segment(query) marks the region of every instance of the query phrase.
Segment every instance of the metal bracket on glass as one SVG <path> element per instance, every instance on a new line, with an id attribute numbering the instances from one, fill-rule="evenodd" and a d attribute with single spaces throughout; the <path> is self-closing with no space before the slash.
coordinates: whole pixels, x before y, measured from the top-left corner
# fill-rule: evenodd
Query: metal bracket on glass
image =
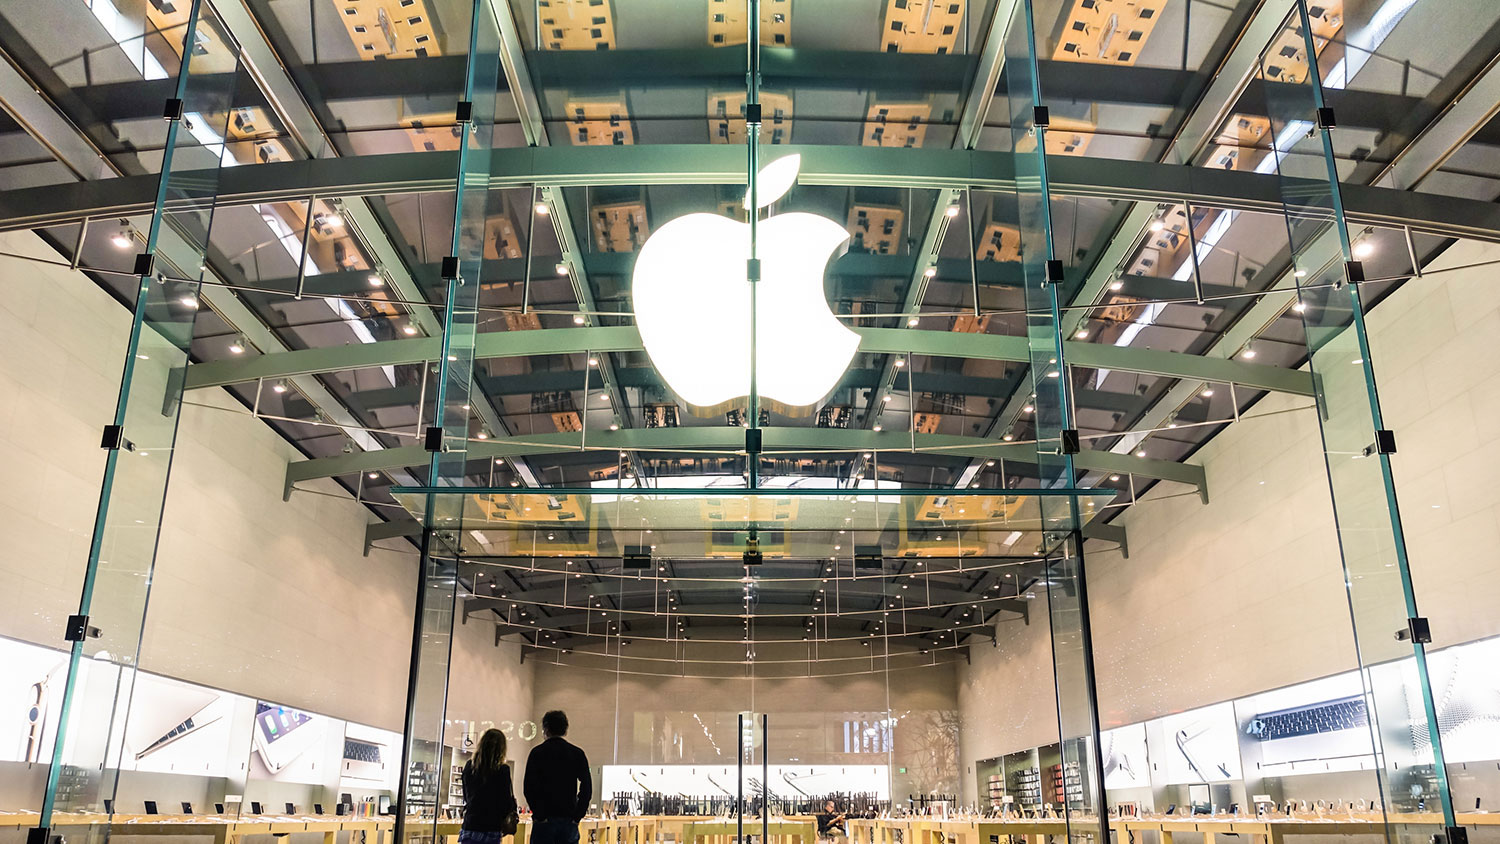
<path id="1" fill-rule="evenodd" d="M 760 281 L 761 277 L 761 260 L 757 258 L 747 259 L 746 272 L 747 270 L 747 280 L 752 283 Z"/>
<path id="2" fill-rule="evenodd" d="M 1064 271 L 1063 262 L 1059 259 L 1048 259 L 1045 263 L 1045 282 L 1053 284 L 1061 284 L 1064 279 Z"/>
<path id="3" fill-rule="evenodd" d="M 1337 124 L 1334 110 L 1332 107 L 1325 106 L 1317 108 L 1317 125 L 1319 129 L 1326 130 L 1336 128 Z"/>
<path id="4" fill-rule="evenodd" d="M 1360 283 L 1365 281 L 1366 277 L 1362 262 L 1357 260 L 1350 260 L 1345 262 L 1345 278 L 1351 283 Z"/>
<path id="5" fill-rule="evenodd" d="M 102 635 L 100 630 L 90 625 L 90 618 L 86 615 L 70 615 L 66 623 L 64 639 L 70 642 L 81 642 L 88 638 L 98 638 Z"/>
<path id="6" fill-rule="evenodd" d="M 459 278 L 459 259 L 455 256 L 444 256 L 441 261 L 440 276 L 443 280 L 454 280 Z"/>
<path id="7" fill-rule="evenodd" d="M 50 827 L 35 827 L 27 830 L 27 844 L 48 844 L 51 837 Z"/>
<path id="8" fill-rule="evenodd" d="M 1431 642 L 1430 623 L 1425 617 L 1412 617 L 1408 619 L 1406 628 L 1398 630 L 1395 635 L 1398 641 L 1410 641 L 1414 643 L 1427 644 Z"/>
<path id="9" fill-rule="evenodd" d="M 1080 435 L 1078 429 L 1064 429 L 1060 431 L 1061 437 L 1061 450 L 1063 454 L 1078 454 L 1080 451 Z"/>
<path id="10" fill-rule="evenodd" d="M 455 122 L 461 124 L 467 124 L 472 122 L 474 105 L 472 101 L 458 101 L 456 108 Z"/>
<path id="11" fill-rule="evenodd" d="M 1446 840 L 1446 844 L 1468 844 L 1467 829 L 1461 826 L 1454 826 L 1450 827 L 1446 827 L 1444 837 Z"/>
<path id="12" fill-rule="evenodd" d="M 152 275 L 154 271 L 154 252 L 138 253 L 135 257 L 133 269 L 134 274 L 141 277 Z"/>
<path id="13" fill-rule="evenodd" d="M 165 101 L 163 113 L 163 119 L 170 121 L 176 121 L 181 119 L 184 115 L 184 101 L 180 98 L 169 98 Z"/>
<path id="14" fill-rule="evenodd" d="M 115 450 L 123 447 L 127 444 L 123 434 L 123 429 L 122 425 L 110 424 L 104 427 L 101 442 L 101 448 L 108 450 Z"/>
<path id="15" fill-rule="evenodd" d="M 444 431 L 441 426 L 431 426 L 426 429 L 424 437 L 424 447 L 427 452 L 434 453 L 443 451 Z"/>
<path id="16" fill-rule="evenodd" d="M 1050 114 L 1049 107 L 1042 105 L 1037 105 L 1033 107 L 1033 123 L 1035 127 L 1042 128 L 1046 128 L 1050 126 Z"/>
<path id="17" fill-rule="evenodd" d="M 1380 429 L 1375 432 L 1376 438 L 1374 446 L 1376 452 L 1382 454 L 1394 454 L 1397 450 L 1393 431 L 1386 429 Z"/>
<path id="18" fill-rule="evenodd" d="M 762 107 L 760 103 L 752 103 L 746 105 L 746 123 L 749 125 L 759 125 L 763 122 L 762 115 Z"/>
<path id="19" fill-rule="evenodd" d="M 762 453 L 763 447 L 763 429 L 757 428 L 748 428 L 745 431 L 746 452 L 752 459 Z"/>

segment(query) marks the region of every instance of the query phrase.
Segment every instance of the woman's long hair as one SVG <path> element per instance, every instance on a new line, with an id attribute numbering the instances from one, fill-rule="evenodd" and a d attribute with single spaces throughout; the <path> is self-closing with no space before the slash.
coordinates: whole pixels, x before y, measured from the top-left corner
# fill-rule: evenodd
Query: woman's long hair
<path id="1" fill-rule="evenodd" d="M 507 745 L 506 737 L 500 730 L 492 728 L 485 731 L 480 738 L 473 764 L 475 770 L 484 773 L 495 773 L 504 765 Z"/>

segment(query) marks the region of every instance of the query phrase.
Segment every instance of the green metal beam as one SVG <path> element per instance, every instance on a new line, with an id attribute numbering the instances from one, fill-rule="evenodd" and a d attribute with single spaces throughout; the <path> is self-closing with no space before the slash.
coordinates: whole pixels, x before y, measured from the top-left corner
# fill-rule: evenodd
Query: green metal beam
<path id="1" fill-rule="evenodd" d="M 687 184 L 725 185 L 745 183 L 743 156 L 734 146 L 704 144 L 597 147 L 543 147 L 493 150 L 491 187 Z M 1203 206 L 1282 214 L 1284 196 L 1299 196 L 1298 180 L 1274 175 L 1156 163 L 1060 156 L 1050 161 L 1049 180 L 1054 196 L 1086 196 L 1152 202 L 1190 202 Z M 457 153 L 421 152 L 282 162 L 225 169 L 218 177 L 220 206 L 303 199 L 312 194 L 344 197 L 451 190 Z M 801 183 L 849 186 L 1014 190 L 1014 162 L 1011 152 L 790 145 L 778 149 L 802 154 Z M 1351 223 L 1412 227 L 1415 232 L 1500 242 L 1500 204 L 1350 184 L 1345 191 L 1346 213 Z M 154 175 L 20 189 L 0 193 L 0 230 L 28 229 L 74 222 L 85 217 L 128 216 L 148 211 L 154 198 Z"/>
<path id="2" fill-rule="evenodd" d="M 186 377 L 187 390 L 310 374 L 417 363 L 435 359 L 440 352 L 439 338 L 418 338 L 303 350 L 190 365 Z M 1307 372 L 1187 354 L 1073 341 L 1064 344 L 1071 365 L 1222 383 L 1233 383 L 1276 392 L 1312 395 L 1312 381 Z M 1030 358 L 1024 337 L 908 329 L 856 328 L 861 337 L 859 352 L 883 354 L 917 354 L 930 356 L 1024 362 Z M 633 326 L 610 326 L 482 333 L 477 337 L 475 359 L 545 355 L 643 351 L 639 335 Z"/>
<path id="3" fill-rule="evenodd" d="M 606 430 L 589 434 L 589 451 L 703 452 L 729 455 L 743 453 L 744 435 L 740 428 L 729 426 Z M 912 451 L 909 432 L 876 432 L 859 429 L 772 427 L 764 430 L 766 454 L 786 453 L 884 451 L 894 453 Z M 421 464 L 430 455 L 419 446 L 405 446 L 373 452 L 356 453 L 289 463 L 286 478 L 287 493 L 300 481 L 366 472 L 388 471 Z M 1133 474 L 1192 485 L 1207 499 L 1206 479 L 1201 466 L 1086 449 L 1075 457 L 1076 465 L 1083 470 Z M 1020 464 L 1034 464 L 1036 455 L 1034 444 L 1001 442 L 973 437 L 931 434 L 916 434 L 916 449 L 921 452 L 1010 461 Z M 477 460 L 577 451 L 584 445 L 578 431 L 472 441 L 469 445 L 470 458 Z"/>

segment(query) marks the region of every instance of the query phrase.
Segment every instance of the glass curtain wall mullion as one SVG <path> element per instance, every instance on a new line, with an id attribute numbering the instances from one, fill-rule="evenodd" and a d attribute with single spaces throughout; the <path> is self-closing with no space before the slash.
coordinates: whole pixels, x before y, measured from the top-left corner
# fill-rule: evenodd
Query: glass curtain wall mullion
<path id="1" fill-rule="evenodd" d="M 758 373 L 759 320 L 758 295 L 760 268 L 757 243 L 759 210 L 759 136 L 761 127 L 759 94 L 760 90 L 760 0 L 747 0 L 747 91 L 746 110 L 747 188 L 746 200 L 749 246 L 746 272 L 749 285 L 750 353 L 750 376 L 747 403 L 747 443 L 748 484 L 751 489 L 759 488 L 760 462 L 760 403 Z"/>
<path id="2" fill-rule="evenodd" d="M 441 266 L 445 292 L 441 347 L 432 391 L 432 424 L 423 433 L 430 455 L 428 473 L 430 490 L 466 486 L 468 478 L 471 403 L 486 221 L 501 197 L 488 190 L 497 96 L 501 79 L 500 32 L 489 0 L 473 0 L 470 10 L 465 80 L 455 102 L 457 122 L 462 134 L 455 177 L 451 249 Z M 459 586 L 460 525 L 466 496 L 429 493 L 423 522 L 404 728 L 400 787 L 397 801 L 396 840 L 406 840 L 411 822 L 423 827 L 422 834 L 436 840 L 449 755 L 445 733 L 452 637 Z"/>
<path id="3" fill-rule="evenodd" d="M 1039 485 L 1045 489 L 1072 490 L 1077 483 L 1073 457 L 1080 444 L 1071 417 L 1069 370 L 1064 358 L 1059 299 L 1064 274 L 1054 246 L 1046 152 L 1048 115 L 1040 86 L 1032 0 L 1018 0 L 1005 34 L 1004 64 L 1015 165 L 1017 226 L 1019 230 L 1029 360 L 1034 396 L 1033 415 Z M 1059 778 L 1070 839 L 1108 841 L 1109 835 L 1099 745 L 1096 690 L 1089 636 L 1079 498 L 1076 494 L 1044 498 L 1040 502 L 1048 561 L 1042 584 L 1049 591 L 1048 604 L 1056 690 L 1061 763 L 1053 774 Z"/>
<path id="4" fill-rule="evenodd" d="M 1350 610 L 1355 649 L 1364 685 L 1389 839 L 1414 840 L 1439 830 L 1400 819 L 1439 806 L 1446 834 L 1453 834 L 1455 819 L 1424 643 L 1389 455 L 1392 443 L 1385 430 L 1365 323 L 1359 283 L 1365 276 L 1348 233 L 1331 134 L 1336 121 L 1323 96 L 1319 55 L 1324 46 L 1313 30 L 1305 0 L 1298 0 L 1273 43 L 1284 48 L 1274 56 L 1263 54 L 1259 69 L 1273 130 L 1275 160 L 1293 260 L 1297 263 L 1298 295 L 1316 393 L 1320 427 Z M 1286 44 L 1299 45 L 1301 55 L 1287 57 Z"/>
<path id="5" fill-rule="evenodd" d="M 102 441 L 108 452 L 77 615 L 69 622 L 70 651 L 39 821 L 34 835 L 45 842 L 52 827 L 96 823 L 116 795 L 162 517 L 178 429 L 183 381 L 199 307 L 199 295 L 235 81 L 240 67 L 195 67 L 197 37 L 227 43 L 203 0 L 193 0 L 181 32 L 180 61 L 172 98 L 165 103 L 166 145 L 144 251 L 136 259 L 137 290 L 116 410 Z"/>

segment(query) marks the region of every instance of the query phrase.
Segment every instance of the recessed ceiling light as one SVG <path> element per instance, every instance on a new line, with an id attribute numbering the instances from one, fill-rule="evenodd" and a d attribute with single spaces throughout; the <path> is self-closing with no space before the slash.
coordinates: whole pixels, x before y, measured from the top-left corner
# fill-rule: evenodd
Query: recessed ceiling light
<path id="1" fill-rule="evenodd" d="M 1110 286 L 1110 290 L 1117 292 L 1122 290 L 1124 286 L 1123 280 L 1115 280 Z"/>
<path id="2" fill-rule="evenodd" d="M 1142 458 L 1146 457 L 1147 452 L 1143 449 L 1139 449 L 1135 452 L 1135 456 Z"/>
<path id="3" fill-rule="evenodd" d="M 1201 391 L 1200 395 L 1207 397 L 1211 397 L 1214 393 L 1214 389 L 1211 387 L 1206 387 Z"/>
<path id="4" fill-rule="evenodd" d="M 589 366 L 597 366 L 599 363 L 599 359 L 592 357 L 587 360 Z"/>
<path id="5" fill-rule="evenodd" d="M 126 231 L 120 231 L 110 236 L 110 242 L 116 247 L 120 249 L 125 249 L 130 248 L 133 244 L 133 239 Z"/>
<path id="6" fill-rule="evenodd" d="M 924 276 L 929 279 L 935 277 L 937 273 L 936 267 L 928 267 L 924 272 Z"/>
<path id="7" fill-rule="evenodd" d="M 1375 244 L 1370 240 L 1366 239 L 1355 244 L 1352 250 L 1353 257 L 1360 260 L 1370 257 L 1375 251 Z"/>
<path id="8" fill-rule="evenodd" d="M 414 325 L 408 324 L 403 327 L 403 333 L 409 336 L 417 334 L 418 332 L 417 328 Z"/>
<path id="9" fill-rule="evenodd" d="M 1108 478 L 1112 481 L 1119 481 L 1121 477 L 1117 474 L 1113 474 Z"/>
<path id="10" fill-rule="evenodd" d="M 585 322 L 585 317 L 580 314 L 573 317 L 573 323 L 576 325 L 583 325 Z"/>
<path id="11" fill-rule="evenodd" d="M 384 279 L 378 274 L 370 274 L 367 279 L 369 285 L 373 287 L 380 287 L 384 285 Z"/>
<path id="12" fill-rule="evenodd" d="M 1086 339 L 1089 335 L 1088 329 L 1079 329 L 1075 334 L 1075 338 L 1080 339 Z"/>
<path id="13" fill-rule="evenodd" d="M 535 203 L 534 210 L 537 215 L 544 216 L 548 215 L 550 212 L 548 206 L 544 203 Z"/>
<path id="14" fill-rule="evenodd" d="M 1023 406 L 1023 413 L 1032 413 L 1034 410 L 1034 406 L 1030 404 Z"/>
<path id="15" fill-rule="evenodd" d="M 1292 307 L 1293 311 L 1300 313 L 1305 312 L 1306 308 L 1306 303 L 1301 301 L 1297 301 Z"/>
<path id="16" fill-rule="evenodd" d="M 1163 220 L 1159 218 L 1154 218 L 1150 225 L 1150 230 L 1153 232 L 1159 232 L 1165 229 L 1165 224 Z"/>
<path id="17" fill-rule="evenodd" d="M 947 207 L 945 211 L 946 217 L 953 218 L 958 215 L 960 210 L 958 206 L 955 204 Z"/>
<path id="18" fill-rule="evenodd" d="M 1003 436 L 1003 440 L 1008 442 L 1014 440 L 1014 435 L 1009 433 L 1008 433 Z"/>
<path id="19" fill-rule="evenodd" d="M 881 425 L 877 424 L 873 426 L 873 431 L 875 432 L 879 432 L 883 429 Z"/>
<path id="20" fill-rule="evenodd" d="M 378 479 L 379 474 L 375 472 L 370 472 L 367 476 L 370 480 Z"/>
<path id="21" fill-rule="evenodd" d="M 919 317 L 913 316 L 908 319 L 907 324 L 910 327 L 916 327 L 919 323 Z"/>

